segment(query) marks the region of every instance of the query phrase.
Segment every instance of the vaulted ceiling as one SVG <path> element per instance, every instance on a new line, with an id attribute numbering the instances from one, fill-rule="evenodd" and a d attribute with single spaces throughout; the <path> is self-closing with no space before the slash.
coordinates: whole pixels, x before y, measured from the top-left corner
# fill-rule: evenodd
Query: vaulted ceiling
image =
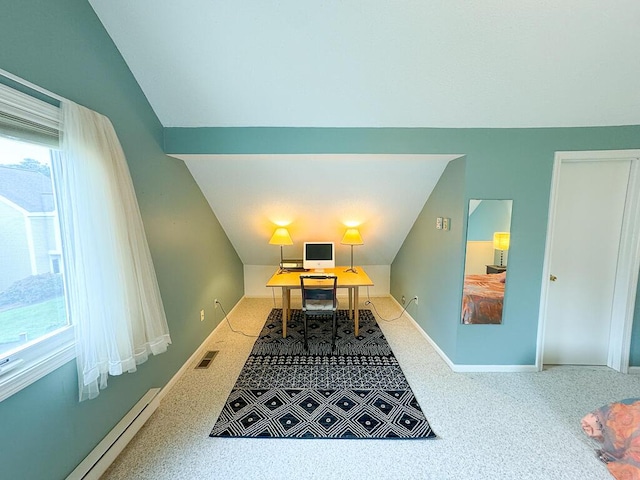
<path id="1" fill-rule="evenodd" d="M 281 126 L 286 127 L 554 127 L 640 124 L 640 3 L 636 0 L 526 0 L 507 2 L 500 0 L 324 0 L 316 3 L 297 0 L 89 0 L 165 127 Z M 352 216 L 361 217 L 370 242 L 365 237 L 361 263 L 390 263 L 450 157 L 425 155 L 375 158 L 335 156 L 259 158 L 187 157 L 182 156 L 246 265 L 274 263 L 266 242 L 277 218 L 291 214 L 297 243 L 320 236 L 330 228 L 334 240 L 340 227 L 334 226 Z M 285 194 L 277 185 L 276 172 L 295 162 L 298 173 L 325 161 L 338 183 L 335 188 L 349 188 L 349 215 L 338 204 L 322 209 L 329 184 L 325 176 L 306 176 L 300 186 Z M 236 179 L 232 187 L 219 179 Z M 261 168 L 267 160 L 271 169 Z"/>

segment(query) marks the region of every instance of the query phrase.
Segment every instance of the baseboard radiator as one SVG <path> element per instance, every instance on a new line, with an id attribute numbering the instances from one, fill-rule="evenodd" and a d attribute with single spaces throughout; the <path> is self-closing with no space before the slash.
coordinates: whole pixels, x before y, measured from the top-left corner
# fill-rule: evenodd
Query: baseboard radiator
<path id="1" fill-rule="evenodd" d="M 88 455 L 67 478 L 67 480 L 98 480 L 133 437 L 144 424 L 159 405 L 159 397 L 160 387 L 149 390 L 123 418 Z"/>

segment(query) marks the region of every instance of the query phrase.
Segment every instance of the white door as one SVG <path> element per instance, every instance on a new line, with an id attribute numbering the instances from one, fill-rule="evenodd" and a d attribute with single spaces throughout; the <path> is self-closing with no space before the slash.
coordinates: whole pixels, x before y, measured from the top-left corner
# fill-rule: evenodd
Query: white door
<path id="1" fill-rule="evenodd" d="M 556 184 L 556 200 L 548 268 L 550 276 L 547 294 L 546 317 L 544 325 L 543 364 L 556 364 L 607 365 L 608 361 L 613 303 L 625 203 L 629 181 L 631 160 L 613 161 L 565 161 L 560 165 L 559 180 Z"/>

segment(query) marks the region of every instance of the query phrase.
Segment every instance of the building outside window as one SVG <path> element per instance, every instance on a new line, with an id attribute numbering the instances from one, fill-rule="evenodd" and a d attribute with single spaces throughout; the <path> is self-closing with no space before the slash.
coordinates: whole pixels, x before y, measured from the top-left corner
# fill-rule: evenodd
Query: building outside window
<path id="1" fill-rule="evenodd" d="M 62 259 L 60 233 L 50 161 L 52 149 L 44 146 L 0 136 L 0 387 L 14 373 L 42 360 L 59 348 L 61 339 L 72 339 L 66 305 L 64 283 L 64 263 Z"/>
<path id="2" fill-rule="evenodd" d="M 0 354 L 12 350 L 68 325 L 65 303 L 62 272 L 56 262 L 51 262 L 51 251 L 60 251 L 59 227 L 49 162 L 50 149 L 0 137 Z"/>

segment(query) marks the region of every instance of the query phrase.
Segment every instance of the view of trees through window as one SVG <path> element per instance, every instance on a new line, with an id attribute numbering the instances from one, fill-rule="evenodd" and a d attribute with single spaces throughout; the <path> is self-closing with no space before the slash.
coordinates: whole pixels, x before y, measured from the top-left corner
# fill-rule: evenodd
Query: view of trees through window
<path id="1" fill-rule="evenodd" d="M 63 284 L 63 266 L 58 218 L 53 187 L 50 159 L 52 154 L 49 148 L 0 137 L 0 355 L 20 348 L 67 325 L 68 321 Z"/>

